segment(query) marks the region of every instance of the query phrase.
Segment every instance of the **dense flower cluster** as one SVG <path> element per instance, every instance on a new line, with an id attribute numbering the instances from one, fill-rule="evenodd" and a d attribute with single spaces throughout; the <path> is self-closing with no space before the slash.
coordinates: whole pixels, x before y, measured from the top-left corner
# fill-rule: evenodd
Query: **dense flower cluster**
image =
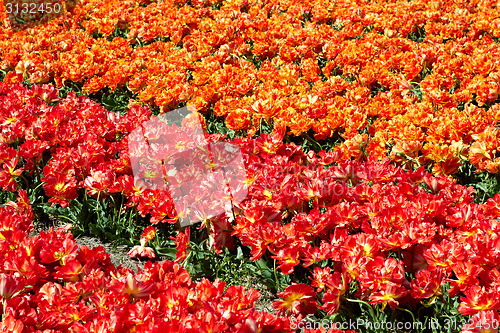
<path id="1" fill-rule="evenodd" d="M 419 169 L 410 172 L 374 157 L 364 162 L 346 159 L 346 149 L 305 154 L 298 145 L 283 143 L 284 129 L 255 138 L 238 138 L 231 141 L 242 149 L 247 173 L 248 197 L 233 207 L 236 219 L 223 215 L 203 220 L 216 250 L 232 246 L 234 236 L 251 249 L 252 259 L 257 260 L 269 251 L 283 273 L 290 274 L 299 266 L 309 274 L 311 284 L 293 284 L 278 295 L 281 299 L 274 303 L 280 314 L 292 315 L 299 320 L 321 308 L 330 314 L 337 312 L 354 284 L 358 287 L 355 297 L 376 304 L 411 307 L 420 301 L 431 302 L 442 295 L 444 283 L 449 283 L 451 297 L 462 296 L 458 312 L 474 316 L 471 324 L 497 317 L 500 309 L 498 257 L 500 194 L 482 204 L 473 203 L 473 189 L 458 185 L 448 176 L 434 176 Z M 213 330 L 251 330 L 256 325 L 268 325 L 277 331 L 289 329 L 287 320 L 251 310 L 258 294 L 252 292 L 248 295 L 239 287 L 231 287 L 224 295 L 222 282 L 192 284 L 186 271 L 176 265 L 185 259 L 189 250 L 190 228 L 174 237 L 178 251 L 175 262 L 149 265 L 135 276 L 128 269 L 112 267 L 102 249 L 79 248 L 66 231 L 52 231 L 29 238 L 32 214 L 25 193 L 21 189 L 18 204 L 10 204 L 3 208 L 4 213 L 1 245 L 6 257 L 3 270 L 6 325 L 42 325 L 61 330 L 71 327 L 77 332 L 95 331 L 95 325 L 119 325 L 122 317 L 133 318 L 122 325 L 136 325 L 137 330 L 165 329 L 185 318 L 194 325 L 215 325 Z M 151 112 L 145 108 L 133 106 L 125 116 L 119 117 L 85 98 L 72 95 L 61 101 L 52 85 L 28 87 L 0 85 L 0 100 L 2 183 L 4 190 L 16 191 L 22 177 L 39 177 L 51 202 L 65 206 L 83 190 L 97 198 L 121 194 L 144 216 L 150 214 L 152 224 L 167 222 L 176 223 L 177 217 L 172 200 L 167 191 L 140 187 L 134 180 L 130 165 L 127 136 L 134 128 L 151 119 Z M 43 304 L 45 310 L 59 313 L 53 322 L 43 317 L 43 311 L 32 311 L 34 304 Z M 171 314 L 169 323 L 153 320 L 155 313 L 151 308 Z M 154 235 L 155 229 L 150 226 L 143 235 L 142 249 Z M 213 306 L 201 300 L 205 292 L 213 296 Z M 195 312 L 170 312 L 177 307 Z M 220 140 L 223 136 L 211 135 L 210 141 Z M 108 302 L 119 305 L 109 312 Z M 240 299 L 249 307 L 233 303 Z M 201 318 L 211 321 L 197 324 Z"/>
<path id="2" fill-rule="evenodd" d="M 0 121 L 2 125 L 0 136 L 0 160 L 2 167 L 0 174 L 0 185 L 3 190 L 15 191 L 18 187 L 22 173 L 26 170 L 24 179 L 37 180 L 41 181 L 43 188 L 51 203 L 67 207 L 70 201 L 86 194 L 100 200 L 112 195 L 122 195 L 128 200 L 127 207 L 134 207 L 143 216 L 149 215 L 152 224 L 163 222 L 176 223 L 181 212 L 177 212 L 172 197 L 168 191 L 145 186 L 135 179 L 131 166 L 131 156 L 137 156 L 135 144 L 129 145 L 129 134 L 140 125 L 152 119 L 151 110 L 137 106 L 130 108 L 125 116 L 112 113 L 85 97 L 75 97 L 74 93 L 61 101 L 55 88 L 49 85 L 35 86 L 29 89 L 19 84 L 8 86 L 0 83 Z M 175 136 L 179 145 L 183 141 L 187 145 L 191 139 L 182 129 L 177 129 Z M 202 192 L 211 197 L 210 181 L 200 184 L 206 187 Z M 210 227 L 212 233 L 217 234 L 216 228 L 225 229 L 221 220 L 219 225 Z M 206 137 L 211 142 L 221 139 L 220 134 Z M 200 216 L 199 220 L 205 220 L 203 210 L 193 212 Z M 177 158 L 184 159 L 183 155 L 178 153 Z M 214 159 L 218 150 L 213 149 Z M 193 197 L 190 201 L 201 200 Z M 151 139 L 152 146 L 157 143 Z M 187 178 L 193 175 L 187 174 Z"/>
<path id="3" fill-rule="evenodd" d="M 337 312 L 353 284 L 359 287 L 355 296 L 371 303 L 390 307 L 413 306 L 420 301 L 431 303 L 442 295 L 444 283 L 450 283 L 449 296 L 462 295 L 458 311 L 467 315 L 474 315 L 484 311 L 500 311 L 498 280 L 498 261 L 497 250 L 500 210 L 500 193 L 483 204 L 474 204 L 473 199 L 474 190 L 457 184 L 446 176 L 435 177 L 421 169 L 409 173 L 390 164 L 388 159 L 381 163 L 373 159 L 363 163 L 352 161 L 338 162 L 339 155 L 329 153 L 319 157 L 304 154 L 299 148 L 269 137 L 263 140 L 238 139 L 249 162 L 250 195 L 241 205 L 232 234 L 252 249 L 252 259 L 256 260 L 269 251 L 279 264 L 279 268 L 286 274 L 292 273 L 298 266 L 309 269 L 311 285 L 292 285 L 279 296 L 284 299 L 274 303 L 281 312 L 292 314 L 299 318 L 316 311 L 316 295 L 321 299 L 320 308 L 331 314 Z"/>
<path id="4" fill-rule="evenodd" d="M 225 283 L 219 280 L 212 283 L 205 278 L 195 284 L 185 269 L 179 265 L 168 261 L 152 264 L 148 262 L 144 268 L 135 274 L 131 269 L 113 266 L 103 247 L 89 248 L 85 246 L 79 247 L 67 229 L 50 230 L 31 237 L 33 213 L 25 191 L 20 190 L 17 202 L 10 202 L 0 208 L 1 223 L 0 228 L 0 298 L 2 302 L 0 330 L 4 332 L 15 332 L 19 333 L 40 331 L 49 332 L 217 332 L 291 332 L 289 319 L 254 310 L 255 302 L 261 296 L 255 289 L 246 290 L 241 286 L 230 286 L 224 291 Z"/>
<path id="5" fill-rule="evenodd" d="M 500 48 L 496 41 L 500 36 L 500 10 L 495 1 L 400 1 L 389 4 L 385 1 L 295 1 L 284 3 L 270 0 L 251 2 L 245 0 L 225 2 L 215 1 L 160 1 L 81 0 L 71 12 L 43 26 L 14 33 L 7 28 L 0 28 L 0 68 L 7 72 L 4 82 L 19 82 L 26 79 L 33 83 L 56 82 L 59 87 L 68 81 L 82 82 L 84 92 L 95 93 L 106 87 L 124 86 L 137 93 L 140 101 L 157 105 L 164 109 L 172 109 L 185 102 L 193 104 L 198 110 L 212 109 L 216 115 L 225 117 L 228 128 L 255 133 L 260 124 L 271 120 L 285 127 L 290 134 L 299 135 L 312 130 L 318 140 L 340 134 L 351 146 L 362 146 L 371 154 L 380 158 L 387 156 L 406 167 L 433 163 L 435 173 L 452 174 L 467 160 L 480 170 L 497 174 L 500 163 L 498 152 L 499 134 L 495 124 L 500 118 L 497 105 L 491 106 L 500 93 L 499 64 Z M 6 19 L 6 12 L 0 12 L 0 18 Z"/>
<path id="6" fill-rule="evenodd" d="M 500 166 L 499 100 L 500 6 L 494 1 L 319 1 L 217 1 L 81 0 L 71 12 L 43 26 L 16 32 L 0 27 L 0 68 L 6 84 L 0 84 L 0 188 L 19 193 L 19 199 L 0 208 L 0 268 L 1 330 L 18 332 L 171 331 L 292 331 L 287 315 L 302 320 L 321 309 L 333 315 L 352 297 L 385 308 L 412 308 L 420 302 L 430 304 L 443 296 L 443 289 L 460 300 L 458 312 L 474 316 L 463 332 L 478 332 L 477 325 L 500 321 L 499 221 L 500 194 L 482 204 L 473 203 L 473 189 L 458 185 L 448 176 L 468 162 L 479 170 L 497 174 Z M 216 251 L 232 247 L 235 240 L 250 248 L 253 261 L 269 255 L 285 275 L 304 271 L 311 283 L 294 283 L 278 294 L 280 299 L 274 302 L 278 316 L 254 311 L 258 292 L 233 285 L 224 292 L 224 282 L 194 281 L 180 264 L 189 254 L 190 227 L 172 237 L 178 249 L 175 262 L 149 264 L 139 273 L 113 266 L 102 248 L 78 247 L 68 230 L 51 230 L 29 238 L 33 216 L 23 185 L 39 181 L 51 203 L 65 207 L 85 194 L 99 200 L 118 195 L 153 224 L 178 222 L 179 215 L 168 191 L 138 185 L 131 170 L 129 133 L 153 117 L 150 109 L 132 103 L 125 116 L 109 112 L 88 98 L 73 94 L 61 101 L 55 87 L 46 85 L 26 89 L 18 83 L 25 80 L 35 84 L 55 82 L 58 88 L 70 81 L 80 83 L 85 94 L 124 87 L 137 95 L 138 101 L 167 111 L 185 103 L 225 118 L 227 127 L 254 135 L 262 123 L 274 124 L 273 134 L 225 141 L 240 146 L 246 163 L 248 196 L 233 206 L 233 214 L 207 218 L 204 210 L 197 211 Z M 306 135 L 310 130 L 317 140 L 340 136 L 345 142 L 328 152 L 305 154 L 298 145 L 282 143 L 284 135 Z M 154 235 L 154 226 L 145 230 L 140 243 L 129 255 L 154 257 L 154 250 L 145 246 Z M 190 139 L 180 130 L 173 132 L 181 141 Z M 209 142 L 221 141 L 222 135 L 207 136 Z M 429 163 L 437 177 L 422 170 Z M 0 17 L 7 27 L 7 14 L 2 10 Z"/>

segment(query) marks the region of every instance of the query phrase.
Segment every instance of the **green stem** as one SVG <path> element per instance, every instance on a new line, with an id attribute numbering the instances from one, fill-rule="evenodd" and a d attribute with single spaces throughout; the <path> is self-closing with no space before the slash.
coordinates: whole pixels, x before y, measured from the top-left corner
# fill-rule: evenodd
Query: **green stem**
<path id="1" fill-rule="evenodd" d="M 40 204 L 35 203 L 36 199 L 36 198 L 35 194 L 39 187 L 43 185 L 44 184 L 40 181 L 35 187 L 36 188 L 30 189 L 28 187 L 27 192 L 27 194 L 30 199 L 30 201 L 32 205 L 33 206 L 42 205 Z"/>
<path id="2" fill-rule="evenodd" d="M 38 167 L 36 163 L 34 163 L 34 168 L 37 175 L 37 180 L 41 182 L 41 178 L 40 169 L 39 171 Z"/>
<path id="3" fill-rule="evenodd" d="M 96 213 L 98 217 L 98 225 L 102 224 L 101 223 L 101 220 L 99 211 L 98 206 L 99 204 L 99 208 L 101 208 L 100 205 L 100 193 L 99 191 L 97 198 L 97 200 L 95 208 Z"/>
<path id="4" fill-rule="evenodd" d="M 193 251 L 189 251 L 189 252 L 186 257 L 186 258 L 181 264 L 182 267 L 186 268 L 188 263 L 192 256 Z"/>
<path id="5" fill-rule="evenodd" d="M 410 310 L 403 308 L 397 308 L 400 310 L 408 312 L 411 316 L 414 323 L 415 322 L 416 322 L 414 315 Z"/>
<path id="6" fill-rule="evenodd" d="M 310 137 L 308 133 L 304 132 L 303 135 L 311 142 L 312 142 L 319 147 L 320 150 L 323 150 L 321 145 L 314 139 Z"/>
<path id="7" fill-rule="evenodd" d="M 58 215 L 58 218 L 63 219 L 65 219 L 71 222 L 71 223 L 75 223 L 73 222 L 75 221 L 70 218 L 63 215 Z"/>
<path id="8" fill-rule="evenodd" d="M 4 296 L 2 299 L 2 309 L 3 307 L 2 314 L 2 322 L 5 316 L 6 304 L 6 299 Z"/>
<path id="9" fill-rule="evenodd" d="M 361 300 L 353 299 L 346 298 L 347 301 L 359 303 L 363 304 L 367 306 L 371 316 L 371 318 L 374 322 L 377 321 L 378 321 L 378 316 L 376 316 L 372 306 L 366 302 Z"/>
<path id="10" fill-rule="evenodd" d="M 274 274 L 277 288 L 277 291 L 281 291 L 281 284 L 278 277 L 277 273 L 276 264 L 276 259 L 273 259 Z"/>

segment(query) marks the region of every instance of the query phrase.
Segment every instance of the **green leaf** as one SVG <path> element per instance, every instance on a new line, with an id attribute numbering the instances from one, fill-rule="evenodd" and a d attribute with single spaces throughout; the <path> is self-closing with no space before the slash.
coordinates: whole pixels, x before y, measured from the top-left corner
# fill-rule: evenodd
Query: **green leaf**
<path id="1" fill-rule="evenodd" d="M 258 265 L 256 266 L 258 266 L 262 269 L 270 270 L 268 269 L 270 269 L 268 265 L 267 261 L 262 258 L 259 260 L 254 262 Z"/>
<path id="2" fill-rule="evenodd" d="M 237 247 L 237 254 L 236 259 L 242 260 L 243 258 L 243 252 L 241 248 L 242 247 Z"/>

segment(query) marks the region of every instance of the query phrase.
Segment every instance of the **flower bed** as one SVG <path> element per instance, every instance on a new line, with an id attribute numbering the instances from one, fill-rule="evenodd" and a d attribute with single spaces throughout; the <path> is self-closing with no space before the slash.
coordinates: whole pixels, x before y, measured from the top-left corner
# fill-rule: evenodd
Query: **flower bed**
<path id="1" fill-rule="evenodd" d="M 192 282 L 189 273 L 178 264 L 167 261 L 155 264 L 147 263 L 144 269 L 136 274 L 129 268 L 114 267 L 102 246 L 91 249 L 85 246 L 79 247 L 68 230 L 60 229 L 41 232 L 39 236 L 27 237 L 32 227 L 33 214 L 25 191 L 20 190 L 17 202 L 10 202 L 0 208 L 2 223 L 0 231 L 0 252 L 2 256 L 2 271 L 0 275 L 0 295 L 2 302 L 2 322 L 0 326 L 3 332 L 32 332 L 36 331 L 65 332 L 197 332 L 201 331 L 254 332 L 257 326 L 268 332 L 283 332 L 290 331 L 289 319 L 253 310 L 259 294 L 256 290 L 246 290 L 240 286 L 231 286 L 224 291 L 224 281 L 211 282 L 205 279 L 197 283 Z"/>
<path id="2" fill-rule="evenodd" d="M 114 1 L 98 2 L 81 0 L 70 12 L 36 28 L 16 31 L 0 27 L 0 196 L 3 204 L 0 208 L 0 294 L 3 331 L 14 332 L 140 332 L 184 331 L 189 332 L 283 332 L 303 329 L 307 332 L 420 332 L 426 330 L 460 332 L 497 332 L 500 319 L 498 239 L 500 210 L 498 79 L 498 6 L 489 2 L 413 1 L 392 3 L 228 1 Z M 138 272 L 112 265 L 103 248 L 78 247 L 72 235 L 85 233 L 130 246 L 130 257 L 168 260 L 149 262 Z M 237 275 L 253 274 L 275 292 L 274 314 L 254 310 L 260 292 L 243 286 Z M 29 237 L 34 224 L 50 215 L 73 224 Z M 173 126 L 160 118 L 183 105 L 200 110 Z M 224 164 L 223 150 L 241 153 L 245 178 Z M 427 327 L 383 327 L 397 322 Z M 198 123 L 204 134 L 194 135 Z"/>

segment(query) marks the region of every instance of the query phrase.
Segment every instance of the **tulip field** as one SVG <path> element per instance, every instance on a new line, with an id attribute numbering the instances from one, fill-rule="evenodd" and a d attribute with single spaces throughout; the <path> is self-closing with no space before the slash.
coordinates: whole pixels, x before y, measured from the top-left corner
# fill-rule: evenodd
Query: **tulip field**
<path id="1" fill-rule="evenodd" d="M 484 0 L 2 0 L 0 12 L 0 332 L 171 332 L 442 333 L 500 332 L 500 1 Z M 125 246 L 124 256 L 138 265 L 133 268 L 112 262 L 104 246 Z M 79 237 L 95 237 L 101 245 L 93 247 L 83 244 Z"/>

